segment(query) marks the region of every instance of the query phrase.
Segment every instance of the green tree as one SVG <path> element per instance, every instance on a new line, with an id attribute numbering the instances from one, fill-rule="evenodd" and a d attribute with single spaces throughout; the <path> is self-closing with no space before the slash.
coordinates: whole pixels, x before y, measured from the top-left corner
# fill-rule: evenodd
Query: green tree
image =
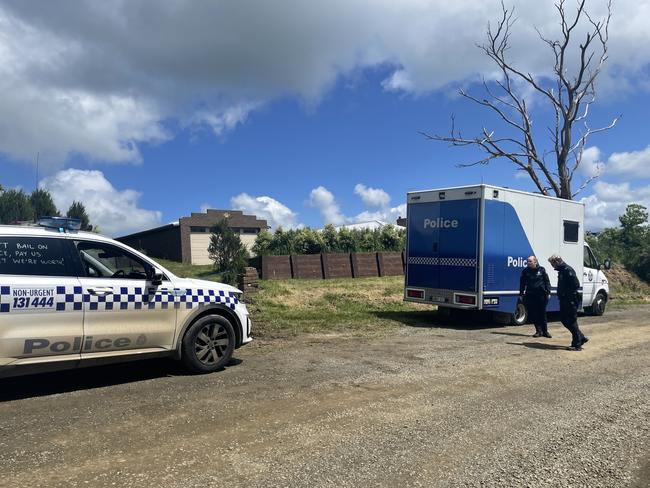
<path id="1" fill-rule="evenodd" d="M 271 245 L 269 248 L 270 254 L 277 255 L 282 255 L 291 254 L 293 247 L 292 243 L 293 233 L 292 231 L 285 231 L 280 225 L 274 233 Z"/>
<path id="2" fill-rule="evenodd" d="M 357 249 L 354 235 L 348 228 L 343 228 L 338 231 L 338 248 L 340 252 L 355 252 Z"/>
<path id="3" fill-rule="evenodd" d="M 297 254 L 318 254 L 323 251 L 324 245 L 323 237 L 320 232 L 315 231 L 309 228 L 304 228 L 296 231 L 293 240 L 293 252 Z"/>
<path id="4" fill-rule="evenodd" d="M 401 240 L 399 232 L 393 225 L 387 225 L 382 227 L 380 233 L 379 238 L 381 250 L 386 251 L 401 251 Z"/>
<path id="5" fill-rule="evenodd" d="M 255 240 L 254 244 L 252 248 L 252 252 L 255 256 L 259 256 L 266 255 L 270 254 L 270 249 L 273 240 L 273 236 L 268 230 L 264 229 L 257 236 Z"/>
<path id="6" fill-rule="evenodd" d="M 89 221 L 89 217 L 86 211 L 85 207 L 82 203 L 77 201 L 73 201 L 67 212 L 67 217 L 80 219 L 81 223 L 81 229 L 91 231 L 92 227 Z"/>
<path id="7" fill-rule="evenodd" d="M 60 214 L 53 201 L 51 194 L 46 189 L 36 189 L 31 194 L 29 198 L 34 212 L 34 219 L 38 219 L 39 217 L 50 216 L 59 216 Z"/>
<path id="8" fill-rule="evenodd" d="M 248 253 L 239 236 L 230 227 L 227 219 L 221 219 L 212 229 L 212 233 L 208 250 L 210 258 L 213 260 L 215 270 L 221 274 L 221 278 L 225 283 L 235 284 L 239 274 L 243 273 L 248 261 Z"/>
<path id="9" fill-rule="evenodd" d="M 336 252 L 340 251 L 339 246 L 338 238 L 338 234 L 335 228 L 332 224 L 326 224 L 322 232 L 323 248 L 324 252 Z"/>
<path id="10" fill-rule="evenodd" d="M 622 235 L 623 243 L 628 247 L 636 247 L 640 245 L 648 231 L 646 224 L 648 220 L 648 213 L 645 206 L 638 204 L 631 204 L 626 207 L 625 213 L 619 217 L 622 229 Z"/>
<path id="11" fill-rule="evenodd" d="M 9 189 L 11 190 L 4 191 L 0 196 L 0 223 L 5 224 L 9 224 L 21 221 L 33 221 L 34 212 L 28 196 L 23 190 Z"/>
<path id="12" fill-rule="evenodd" d="M 643 205 L 637 204 L 629 204 L 626 208 L 625 213 L 618 218 L 624 230 L 626 229 L 635 228 L 643 224 L 647 223 L 648 219 L 648 213 L 647 209 Z"/>

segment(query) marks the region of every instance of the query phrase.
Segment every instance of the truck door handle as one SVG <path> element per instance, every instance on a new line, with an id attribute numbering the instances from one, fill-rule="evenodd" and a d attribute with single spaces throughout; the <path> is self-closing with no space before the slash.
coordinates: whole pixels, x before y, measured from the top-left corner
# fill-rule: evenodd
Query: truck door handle
<path id="1" fill-rule="evenodd" d="M 91 294 L 96 295 L 106 295 L 113 294 L 113 288 L 111 287 L 91 287 L 93 288 L 88 288 L 88 292 Z"/>

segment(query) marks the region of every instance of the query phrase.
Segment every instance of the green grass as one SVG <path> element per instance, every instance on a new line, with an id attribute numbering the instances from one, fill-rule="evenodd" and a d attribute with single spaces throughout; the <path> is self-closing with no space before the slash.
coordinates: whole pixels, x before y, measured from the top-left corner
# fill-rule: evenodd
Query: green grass
<path id="1" fill-rule="evenodd" d="M 245 297 L 254 323 L 256 337 L 262 338 L 281 337 L 306 333 L 386 334 L 404 325 L 413 325 L 436 322 L 436 307 L 403 302 L 404 279 L 400 276 L 378 278 L 321 280 L 296 280 L 260 281 L 260 290 L 255 298 Z M 610 308 L 618 309 L 637 304 L 648 303 L 650 299 L 650 286 L 620 266 L 606 272 L 610 282 Z M 219 281 L 219 274 L 215 273 L 211 265 L 190 265 L 164 260 L 157 260 L 177 276 Z"/>
<path id="2" fill-rule="evenodd" d="M 164 259 L 154 258 L 159 263 L 177 276 L 185 278 L 194 278 L 215 281 L 219 281 L 219 274 L 215 272 L 212 265 L 194 265 L 181 263 Z"/>
<path id="3" fill-rule="evenodd" d="M 262 281 L 260 293 L 249 306 L 254 320 L 257 334 L 269 337 L 305 333 L 342 333 L 351 334 L 386 333 L 406 323 L 415 323 L 422 318 L 422 313 L 427 314 L 434 312 L 436 307 L 418 305 L 403 301 L 403 277 L 385 277 L 381 278 L 323 280 L 302 280 Z"/>

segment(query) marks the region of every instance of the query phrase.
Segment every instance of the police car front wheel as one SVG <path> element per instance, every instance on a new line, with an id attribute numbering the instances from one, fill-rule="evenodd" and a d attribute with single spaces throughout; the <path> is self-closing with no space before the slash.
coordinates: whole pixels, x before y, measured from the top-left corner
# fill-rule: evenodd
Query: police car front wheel
<path id="1" fill-rule="evenodd" d="M 209 315 L 199 319 L 190 326 L 183 337 L 181 353 L 181 361 L 188 370 L 195 373 L 208 373 L 222 369 L 230 359 L 233 353 L 236 339 L 233 327 L 226 318 L 216 315 Z"/>

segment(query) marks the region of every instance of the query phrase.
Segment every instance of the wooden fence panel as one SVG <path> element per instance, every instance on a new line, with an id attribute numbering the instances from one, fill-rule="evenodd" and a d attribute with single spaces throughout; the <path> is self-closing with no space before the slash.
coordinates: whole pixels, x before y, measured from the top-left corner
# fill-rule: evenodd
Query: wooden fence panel
<path id="1" fill-rule="evenodd" d="M 395 276 L 404 275 L 404 269 L 402 257 L 402 252 L 382 252 L 377 254 L 378 259 L 379 271 L 379 276 Z"/>
<path id="2" fill-rule="evenodd" d="M 335 278 L 352 278 L 352 268 L 349 253 L 327 253 L 322 255 L 324 278 L 328 279 Z"/>
<path id="3" fill-rule="evenodd" d="M 292 273 L 290 255 L 281 255 L 279 256 L 262 256 L 261 259 L 262 279 L 268 280 L 287 279 L 292 279 Z"/>
<path id="4" fill-rule="evenodd" d="M 354 278 L 363 277 L 375 277 L 379 276 L 377 261 L 377 253 L 351 253 L 351 257 L 353 274 Z"/>
<path id="5" fill-rule="evenodd" d="M 293 277 L 299 279 L 323 279 L 323 272 L 321 258 L 321 254 L 315 254 L 311 255 L 292 255 L 291 258 L 293 273 Z"/>

